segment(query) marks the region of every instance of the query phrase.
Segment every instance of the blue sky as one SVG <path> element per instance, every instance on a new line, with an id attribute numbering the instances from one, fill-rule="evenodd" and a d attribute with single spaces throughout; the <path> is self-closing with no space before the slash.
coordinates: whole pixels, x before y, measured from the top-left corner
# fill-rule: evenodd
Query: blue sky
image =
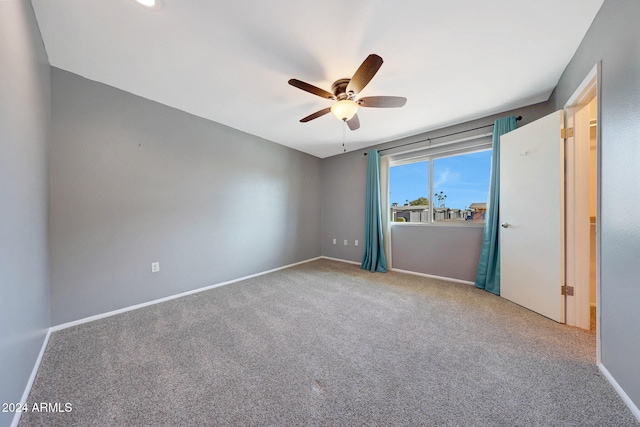
<path id="1" fill-rule="evenodd" d="M 432 164 L 434 168 L 434 194 L 442 191 L 446 196 L 446 207 L 463 209 L 475 202 L 486 202 L 488 194 L 490 166 L 491 162 L 491 150 L 449 157 L 434 159 Z M 428 162 L 420 162 L 390 168 L 390 203 L 396 202 L 400 205 L 404 204 L 406 200 L 412 201 L 420 197 L 428 197 L 429 183 Z M 434 196 L 434 204 L 438 205 L 437 200 Z"/>

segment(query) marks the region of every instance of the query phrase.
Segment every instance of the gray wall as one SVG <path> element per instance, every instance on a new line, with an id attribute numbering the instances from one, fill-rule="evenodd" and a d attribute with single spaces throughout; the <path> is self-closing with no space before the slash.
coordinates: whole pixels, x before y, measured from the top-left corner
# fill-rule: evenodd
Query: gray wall
<path id="1" fill-rule="evenodd" d="M 637 264 L 640 251 L 640 225 L 637 218 L 640 211 L 640 180 L 638 176 L 640 160 L 640 27 L 637 20 L 640 15 L 640 2 L 636 0 L 606 0 L 571 62 L 566 69 L 550 101 L 550 109 L 561 109 L 597 61 L 602 61 L 601 88 L 601 135 L 602 139 L 601 200 L 601 314 L 602 362 L 636 405 L 640 408 L 640 341 L 638 333 L 640 326 L 640 269 Z"/>
<path id="2" fill-rule="evenodd" d="M 54 125 L 50 164 L 47 160 L 50 119 L 49 67 L 29 1 L 0 1 L 0 293 L 0 402 L 19 401 L 49 325 L 49 270 L 51 274 L 52 325 L 62 323 L 322 255 L 360 262 L 363 247 L 352 245 L 355 239 L 362 241 L 366 160 L 362 150 L 321 160 L 56 69 L 52 70 Z M 640 341 L 636 338 L 640 320 L 640 286 L 636 257 L 640 250 L 640 227 L 630 213 L 640 211 L 640 188 L 637 173 L 640 156 L 640 30 L 634 17 L 640 16 L 640 3 L 635 0 L 607 0 L 560 81 L 548 105 L 548 110 L 560 109 L 595 63 L 602 59 L 601 131 L 602 139 L 601 285 L 602 361 L 636 405 L 640 407 Z M 439 252 L 424 243 L 439 239 L 447 227 L 405 227 L 394 231 L 394 244 L 425 256 L 393 260 L 397 268 L 472 281 L 477 261 L 470 254 L 463 263 L 445 250 Z M 547 106 L 537 105 L 378 146 L 379 148 L 490 123 L 498 116 L 521 113 L 525 118 L 521 125 L 545 115 Z M 455 242 L 478 245 L 481 229 L 467 227 L 454 230 Z M 51 270 L 49 264 L 47 225 L 49 164 L 51 168 Z M 0 413 L 0 425 L 9 424 L 13 414 Z M 161 272 L 150 273 L 151 261 L 161 262 Z"/>
<path id="3" fill-rule="evenodd" d="M 364 220 L 367 159 L 363 154 L 366 150 L 360 150 L 322 159 L 322 231 L 321 235 L 322 247 L 322 255 L 345 260 L 360 262 L 362 258 L 362 246 L 364 242 Z M 354 246 L 354 240 L 359 240 L 360 246 Z M 343 243 L 344 239 L 349 241 L 347 247 Z M 337 243 L 333 245 L 333 239 L 337 239 Z"/>
<path id="4" fill-rule="evenodd" d="M 19 402 L 44 340 L 49 324 L 49 281 L 48 222 L 48 134 L 50 126 L 50 103 L 49 66 L 30 1 L 0 1 L 0 394 L 0 402 Z M 13 414 L 0 412 L 0 425 L 10 425 Z"/>
<path id="5" fill-rule="evenodd" d="M 392 240 L 393 268 L 466 281 L 474 282 L 480 253 L 483 230 L 483 226 L 473 225 L 461 225 L 457 226 L 445 225 L 422 226 L 414 225 L 400 225 L 394 224 L 392 228 Z"/>
<path id="6" fill-rule="evenodd" d="M 322 191 L 322 255 L 357 262 L 362 260 L 362 245 L 364 238 L 364 216 L 367 160 L 363 153 L 369 149 L 350 152 L 324 159 L 322 163 L 323 186 Z M 416 226 L 412 225 L 392 225 L 393 268 L 469 281 L 474 281 L 482 235 L 482 228 L 471 226 L 454 227 L 437 225 Z M 511 115 L 522 115 L 523 119 L 518 126 L 522 126 L 545 115 L 547 110 L 546 102 L 476 120 L 379 145 L 373 148 L 381 149 L 491 124 L 499 117 Z M 356 248 L 353 244 L 355 239 L 360 241 L 361 245 Z M 491 129 L 485 129 L 474 132 L 478 134 L 485 133 Z M 333 246 L 332 239 L 337 238 L 337 244 Z M 348 246 L 343 245 L 344 239 L 348 239 Z M 403 151 L 399 150 L 390 150 L 384 153 Z"/>
<path id="7" fill-rule="evenodd" d="M 52 325 L 59 324 L 256 273 L 319 256 L 321 165 L 317 158 L 52 67 L 53 130 L 50 167 L 51 173 Z M 160 262 L 160 273 L 151 273 L 151 262 Z"/>

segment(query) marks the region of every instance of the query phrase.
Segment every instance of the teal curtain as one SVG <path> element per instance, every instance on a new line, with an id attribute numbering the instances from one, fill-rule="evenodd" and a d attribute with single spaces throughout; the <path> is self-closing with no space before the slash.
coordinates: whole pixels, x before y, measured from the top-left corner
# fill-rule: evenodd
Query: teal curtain
<path id="1" fill-rule="evenodd" d="M 378 150 L 369 150 L 367 154 L 368 161 L 366 187 L 365 228 L 365 237 L 363 259 L 362 257 L 361 268 L 375 272 L 386 272 L 387 270 L 383 239 L 380 190 L 380 156 Z"/>
<path id="2" fill-rule="evenodd" d="M 475 282 L 475 286 L 500 296 L 500 258 L 499 235 L 500 230 L 499 217 L 499 201 L 500 185 L 499 181 L 500 171 L 500 136 L 517 128 L 516 116 L 510 117 L 502 118 L 495 121 L 493 129 L 492 142 L 492 161 L 490 179 L 489 197 L 487 209 L 485 217 L 485 224 L 480 257 L 477 270 Z"/>

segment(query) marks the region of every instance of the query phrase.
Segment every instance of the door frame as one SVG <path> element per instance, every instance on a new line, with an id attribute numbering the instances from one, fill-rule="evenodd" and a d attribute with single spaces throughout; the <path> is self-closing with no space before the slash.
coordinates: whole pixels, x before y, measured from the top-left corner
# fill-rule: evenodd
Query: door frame
<path id="1" fill-rule="evenodd" d="M 601 341 L 600 326 L 601 312 L 600 308 L 601 292 L 601 267 L 601 157 L 602 148 L 601 139 L 601 62 L 598 62 L 587 75 L 566 103 L 564 107 L 566 127 L 572 127 L 574 123 L 574 112 L 581 106 L 596 97 L 596 225 L 596 346 L 596 363 L 601 363 Z M 590 268 L 589 264 L 584 265 L 584 261 L 570 253 L 573 247 L 568 240 L 566 256 L 566 283 L 570 286 L 574 284 L 574 297 L 566 298 L 566 323 L 570 326 L 581 326 L 580 318 L 581 314 L 580 310 L 590 310 L 589 301 L 589 282 L 578 285 L 575 280 L 578 271 Z M 568 214 L 575 209 L 575 199 L 567 196 L 566 205 L 567 212 L 566 219 L 566 239 L 572 239 L 574 244 L 578 242 L 584 242 L 585 237 L 577 232 L 576 223 L 573 216 Z M 567 149 L 567 170 L 576 168 L 576 158 L 571 155 L 573 151 L 570 146 L 575 143 L 575 138 L 571 137 L 566 139 Z M 567 182 L 572 177 L 567 176 Z"/>

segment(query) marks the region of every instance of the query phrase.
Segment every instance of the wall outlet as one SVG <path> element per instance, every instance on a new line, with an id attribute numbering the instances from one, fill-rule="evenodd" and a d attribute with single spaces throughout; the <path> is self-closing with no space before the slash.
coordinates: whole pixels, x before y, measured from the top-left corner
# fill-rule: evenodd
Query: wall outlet
<path id="1" fill-rule="evenodd" d="M 358 246 L 359 245 L 359 241 L 357 240 L 355 240 L 355 246 Z"/>
<path id="2" fill-rule="evenodd" d="M 336 244 L 336 240 L 334 237 L 333 242 L 334 246 Z"/>
<path id="3" fill-rule="evenodd" d="M 345 238 L 344 243 L 345 246 L 346 244 L 347 246 L 348 242 Z"/>
<path id="4" fill-rule="evenodd" d="M 151 272 L 154 273 L 159 271 L 159 262 L 153 262 L 151 265 Z"/>

